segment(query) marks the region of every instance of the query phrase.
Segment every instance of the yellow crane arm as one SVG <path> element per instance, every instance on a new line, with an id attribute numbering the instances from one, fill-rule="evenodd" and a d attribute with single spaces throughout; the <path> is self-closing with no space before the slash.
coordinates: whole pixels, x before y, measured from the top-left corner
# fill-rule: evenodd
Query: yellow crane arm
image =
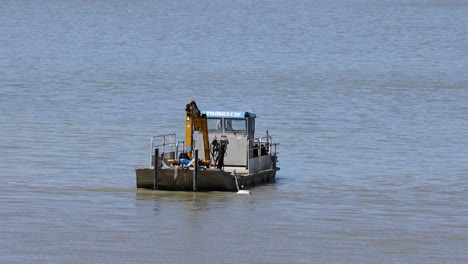
<path id="1" fill-rule="evenodd" d="M 203 164 L 208 165 L 210 164 L 210 154 L 208 134 L 207 118 L 206 115 L 201 113 L 196 104 L 195 101 L 191 101 L 186 105 L 185 114 L 186 121 L 185 128 L 185 141 L 187 153 L 190 159 L 193 159 L 192 154 L 194 141 L 193 137 L 194 131 L 198 131 L 203 133 L 204 152 L 205 158 L 202 162 Z"/>

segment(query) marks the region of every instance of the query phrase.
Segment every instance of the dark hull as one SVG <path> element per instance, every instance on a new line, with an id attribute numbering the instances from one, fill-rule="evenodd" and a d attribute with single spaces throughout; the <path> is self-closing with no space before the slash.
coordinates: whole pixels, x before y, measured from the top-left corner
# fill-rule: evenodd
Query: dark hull
<path id="1" fill-rule="evenodd" d="M 248 189 L 258 185 L 266 184 L 275 182 L 277 168 L 246 175 L 238 175 L 234 176 L 233 174 L 219 169 L 199 169 L 196 188 L 197 191 L 238 191 L 238 189 Z M 161 190 L 188 191 L 194 191 L 193 180 L 194 171 L 193 168 L 169 167 L 171 168 L 160 168 L 158 171 L 156 189 Z M 136 167 L 136 176 L 137 188 L 155 189 L 155 174 L 154 167 L 146 166 Z"/>

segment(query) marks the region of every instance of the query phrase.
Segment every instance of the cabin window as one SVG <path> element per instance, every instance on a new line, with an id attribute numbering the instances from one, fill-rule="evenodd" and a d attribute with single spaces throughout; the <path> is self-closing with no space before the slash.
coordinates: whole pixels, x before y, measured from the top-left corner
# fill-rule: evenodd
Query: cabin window
<path id="1" fill-rule="evenodd" d="M 225 132 L 236 132 L 245 133 L 246 131 L 246 120 L 244 119 L 225 119 Z"/>
<path id="2" fill-rule="evenodd" d="M 221 118 L 209 118 L 207 119 L 208 131 L 211 132 L 221 132 Z"/>

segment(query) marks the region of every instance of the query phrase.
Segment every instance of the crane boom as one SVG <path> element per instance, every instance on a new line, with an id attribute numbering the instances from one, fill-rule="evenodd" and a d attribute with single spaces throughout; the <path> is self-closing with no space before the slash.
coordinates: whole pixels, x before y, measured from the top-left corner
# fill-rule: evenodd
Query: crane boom
<path id="1" fill-rule="evenodd" d="M 208 130 L 207 119 L 206 114 L 202 114 L 198 108 L 195 101 L 191 100 L 186 106 L 185 113 L 186 120 L 185 129 L 185 141 L 187 153 L 190 159 L 192 159 L 192 156 L 194 140 L 193 137 L 194 131 L 198 131 L 203 133 L 203 137 L 204 151 L 205 159 L 201 162 L 206 165 L 209 165 L 211 161 L 210 158 L 210 154 L 208 134 Z"/>

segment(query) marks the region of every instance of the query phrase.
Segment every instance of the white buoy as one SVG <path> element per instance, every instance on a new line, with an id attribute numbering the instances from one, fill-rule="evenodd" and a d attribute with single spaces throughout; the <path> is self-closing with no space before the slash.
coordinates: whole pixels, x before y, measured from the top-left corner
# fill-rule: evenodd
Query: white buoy
<path id="1" fill-rule="evenodd" d="M 236 185 L 238 191 L 237 194 L 247 194 L 251 195 L 252 193 L 248 190 L 240 189 L 239 186 L 237 178 L 237 176 L 235 176 L 235 169 L 232 174 L 233 178 L 234 177 Z M 244 187 L 243 185 L 242 188 Z"/>
<path id="2" fill-rule="evenodd" d="M 247 194 L 251 195 L 252 193 L 248 190 L 240 190 L 236 193 L 239 194 Z"/>

